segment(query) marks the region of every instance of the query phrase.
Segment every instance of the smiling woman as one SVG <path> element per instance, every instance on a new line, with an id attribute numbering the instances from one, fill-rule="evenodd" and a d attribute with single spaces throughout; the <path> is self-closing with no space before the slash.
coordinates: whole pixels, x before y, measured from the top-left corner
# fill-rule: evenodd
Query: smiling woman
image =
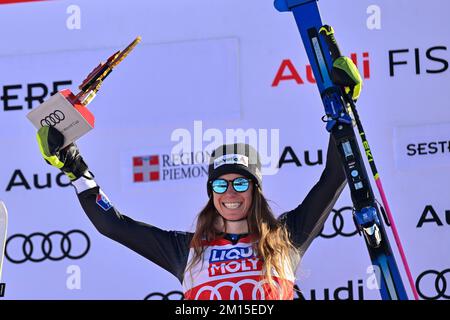
<path id="1" fill-rule="evenodd" d="M 293 284 L 284 281 L 295 278 L 295 266 L 299 259 L 296 249 L 292 244 L 285 229 L 278 223 L 261 191 L 262 184 L 261 165 L 258 153 L 248 144 L 222 145 L 212 153 L 209 169 L 208 189 L 209 201 L 198 217 L 197 227 L 191 243 L 190 262 L 187 269 L 191 277 L 185 277 L 184 285 L 187 299 L 210 299 L 216 297 L 223 297 L 221 292 L 213 293 L 206 289 L 217 275 L 227 276 L 227 280 L 234 284 L 241 283 L 254 284 L 252 291 L 241 291 L 245 286 L 237 285 L 232 291 L 240 290 L 238 296 L 247 299 L 266 299 L 291 298 Z M 221 245 L 216 243 L 221 237 L 232 242 Z M 201 265 L 211 264 L 207 270 L 197 266 L 203 258 Z M 248 272 L 244 277 L 238 276 L 238 272 Z M 215 247 L 206 255 L 208 247 Z M 264 270 L 274 270 L 273 274 Z M 228 299 L 234 299 L 233 295 Z"/>
<path id="2" fill-rule="evenodd" d="M 215 179 L 211 184 L 214 194 L 213 198 L 215 208 L 224 221 L 228 222 L 229 226 L 228 230 L 226 229 L 227 225 L 223 225 L 222 228 L 231 233 L 238 233 L 242 230 L 237 230 L 237 225 L 232 222 L 234 222 L 245 220 L 252 202 L 252 194 L 253 186 L 252 181 L 238 174 L 227 174 L 220 177 L 220 179 Z M 232 188 L 228 188 L 228 184 L 232 184 Z M 247 225 L 243 225 L 244 229 L 246 229 Z"/>
<path id="3" fill-rule="evenodd" d="M 293 299 L 295 273 L 302 257 L 312 241 L 318 234 L 345 185 L 345 177 L 334 140 L 330 137 L 325 168 L 320 179 L 297 208 L 276 218 L 263 194 L 260 156 L 254 148 L 247 144 L 235 144 L 219 146 L 211 155 L 206 185 L 209 199 L 204 208 L 198 215 L 195 232 L 167 231 L 132 219 L 122 214 L 114 207 L 94 180 L 78 149 L 74 144 L 62 149 L 65 137 L 54 127 L 43 127 L 38 132 L 38 143 L 45 159 L 65 172 L 77 191 L 79 200 L 85 212 L 100 233 L 128 247 L 176 276 L 183 285 L 185 299 L 228 300 L 250 300 Z"/>

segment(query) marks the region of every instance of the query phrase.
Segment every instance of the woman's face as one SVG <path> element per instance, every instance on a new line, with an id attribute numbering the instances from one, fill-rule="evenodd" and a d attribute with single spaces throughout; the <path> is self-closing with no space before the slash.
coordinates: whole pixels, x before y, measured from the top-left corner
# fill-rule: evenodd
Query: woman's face
<path id="1" fill-rule="evenodd" d="M 221 194 L 213 193 L 213 198 L 214 204 L 216 209 L 224 219 L 234 221 L 242 219 L 246 217 L 250 208 L 252 204 L 252 199 L 253 183 L 251 182 L 247 191 L 243 192 L 239 192 L 235 191 L 231 183 L 229 181 L 228 187 L 225 193 Z M 231 173 L 220 176 L 219 179 L 224 179 L 230 181 L 240 177 L 246 178 L 239 174 L 235 174 Z"/>

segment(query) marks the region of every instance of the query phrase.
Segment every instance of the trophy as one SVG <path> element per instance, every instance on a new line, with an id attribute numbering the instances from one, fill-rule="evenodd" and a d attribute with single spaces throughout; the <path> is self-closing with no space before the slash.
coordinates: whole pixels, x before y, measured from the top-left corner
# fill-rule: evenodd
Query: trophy
<path id="1" fill-rule="evenodd" d="M 101 62 L 84 80 L 78 87 L 80 91 L 75 95 L 68 89 L 61 90 L 49 98 L 36 108 L 27 114 L 27 117 L 38 130 L 43 126 L 52 126 L 59 130 L 65 137 L 63 148 L 75 141 L 89 131 L 94 128 L 95 118 L 93 114 L 88 110 L 87 105 L 94 99 L 104 80 L 112 71 L 135 47 L 141 40 L 140 35 L 123 50 L 116 52 L 108 58 L 106 62 Z"/>

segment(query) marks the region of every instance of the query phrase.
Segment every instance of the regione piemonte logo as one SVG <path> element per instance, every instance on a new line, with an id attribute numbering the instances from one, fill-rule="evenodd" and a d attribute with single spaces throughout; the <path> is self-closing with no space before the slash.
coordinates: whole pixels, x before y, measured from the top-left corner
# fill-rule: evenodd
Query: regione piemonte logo
<path id="1" fill-rule="evenodd" d="M 133 168 L 132 173 L 132 182 L 135 183 L 151 182 L 156 181 L 168 181 L 189 179 L 198 178 L 203 178 L 208 176 L 208 166 L 210 155 L 208 152 L 201 151 L 199 152 L 191 152 L 176 154 L 160 153 L 162 154 L 153 154 L 145 156 L 132 156 L 132 164 Z"/>
<path id="2" fill-rule="evenodd" d="M 159 155 L 151 155 L 149 156 L 139 156 L 133 157 L 133 182 L 139 182 L 160 181 L 160 166 Z"/>

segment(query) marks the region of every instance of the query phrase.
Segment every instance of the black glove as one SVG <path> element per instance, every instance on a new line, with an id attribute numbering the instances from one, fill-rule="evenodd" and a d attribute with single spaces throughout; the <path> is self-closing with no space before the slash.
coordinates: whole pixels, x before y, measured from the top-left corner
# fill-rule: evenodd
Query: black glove
<path id="1" fill-rule="evenodd" d="M 40 151 L 47 163 L 63 171 L 68 177 L 72 181 L 76 180 L 82 176 L 92 180 L 93 175 L 89 172 L 88 167 L 84 161 L 76 145 L 73 143 L 62 149 L 60 148 L 64 143 L 64 138 L 63 134 L 53 127 L 44 126 L 39 129 L 37 133 L 37 139 Z"/>

